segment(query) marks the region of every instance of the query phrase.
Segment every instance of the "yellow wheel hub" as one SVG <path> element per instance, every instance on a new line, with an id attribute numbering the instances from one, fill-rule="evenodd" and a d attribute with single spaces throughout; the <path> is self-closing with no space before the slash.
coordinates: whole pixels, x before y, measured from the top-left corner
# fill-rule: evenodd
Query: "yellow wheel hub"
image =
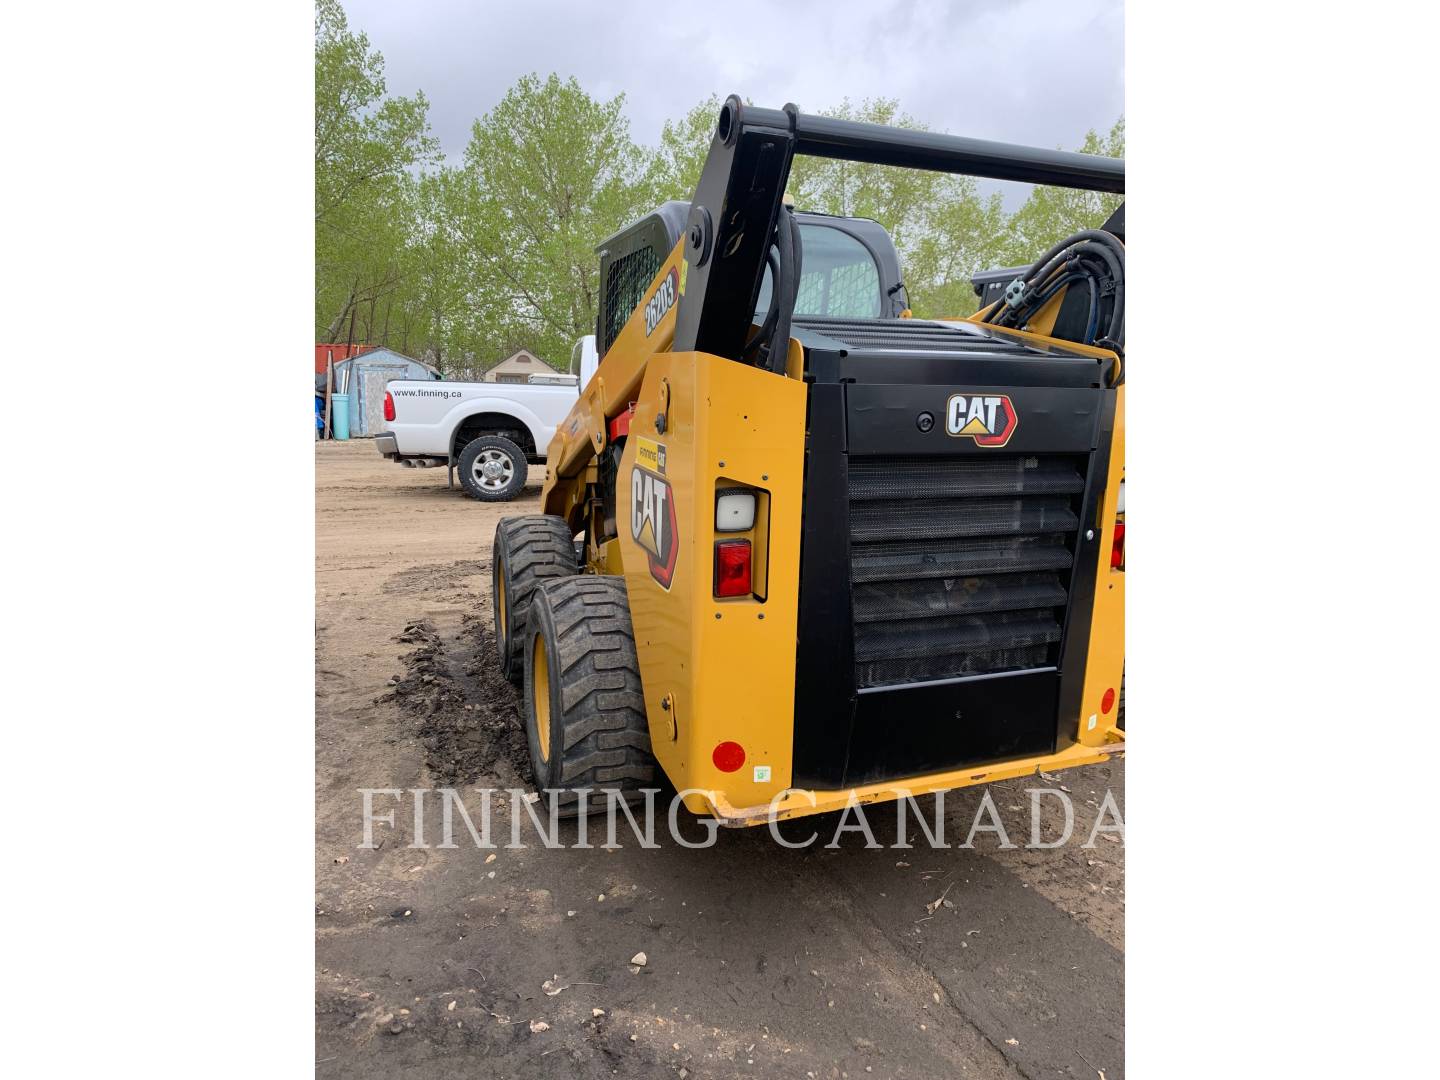
<path id="1" fill-rule="evenodd" d="M 548 661 L 543 635 L 537 634 L 534 638 L 532 660 L 532 698 L 533 712 L 537 729 L 537 741 L 542 761 L 548 762 L 550 755 L 550 703 Z"/>
<path id="2" fill-rule="evenodd" d="M 508 611 L 507 592 L 503 573 L 497 583 L 497 593 L 499 632 L 504 639 L 508 639 L 509 632 L 508 621 Z M 505 645 L 506 641 L 502 640 L 501 645 Z"/>

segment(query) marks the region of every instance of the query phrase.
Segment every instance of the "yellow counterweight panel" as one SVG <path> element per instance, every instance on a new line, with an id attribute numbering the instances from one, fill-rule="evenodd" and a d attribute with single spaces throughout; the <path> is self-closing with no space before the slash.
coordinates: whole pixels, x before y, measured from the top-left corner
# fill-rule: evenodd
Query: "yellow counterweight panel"
<path id="1" fill-rule="evenodd" d="M 806 389 L 803 382 L 703 353 L 661 353 L 649 359 L 621 462 L 617 503 L 620 550 L 643 681 L 654 754 L 677 789 L 712 789 L 740 807 L 764 803 L 789 786 L 791 777 Z M 769 492 L 768 538 L 756 538 L 766 544 L 766 598 L 715 599 L 713 592 L 716 480 Z M 712 759 L 716 745 L 729 740 L 745 748 L 745 762 L 738 771 L 721 772 Z M 698 794 L 685 800 L 692 811 L 707 812 L 711 803 Z M 656 431 L 656 417 L 668 397 L 664 433 Z"/>
<path id="2" fill-rule="evenodd" d="M 1123 383 L 1117 390 L 1116 409 L 1106 492 L 1101 513 L 1101 539 L 1078 737 L 1081 743 L 1088 746 L 1098 746 L 1124 738 L 1117 728 L 1118 701 L 1125 656 L 1124 635 L 1125 571 L 1110 567 L 1120 486 L 1125 474 L 1125 387 Z M 1113 690 L 1117 698 L 1108 713 L 1103 710 L 1102 701 L 1107 690 Z"/>

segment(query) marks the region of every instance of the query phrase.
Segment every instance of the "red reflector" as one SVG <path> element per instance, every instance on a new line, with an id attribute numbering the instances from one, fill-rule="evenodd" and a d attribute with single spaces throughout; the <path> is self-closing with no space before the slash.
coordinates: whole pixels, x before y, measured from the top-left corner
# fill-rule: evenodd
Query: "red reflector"
<path id="1" fill-rule="evenodd" d="M 718 541 L 715 546 L 715 579 L 714 590 L 717 597 L 751 596 L 751 546 L 749 540 Z"/>
<path id="2" fill-rule="evenodd" d="M 1108 715 L 1114 706 L 1116 695 L 1114 688 L 1108 688 L 1102 697 L 1101 708 L 1102 713 Z"/>
<path id="3" fill-rule="evenodd" d="M 1123 568 L 1124 556 L 1124 547 L 1125 525 L 1123 521 L 1115 523 L 1111 562 L 1111 569 Z"/>
<path id="4" fill-rule="evenodd" d="M 383 413 L 385 421 L 394 421 L 396 417 L 395 409 L 393 399 L 391 393 L 387 390 L 384 397 Z"/>
<path id="5" fill-rule="evenodd" d="M 741 745 L 732 741 L 726 741 L 718 744 L 712 754 L 712 760 L 718 770 L 729 773 L 739 770 L 745 762 L 745 751 Z"/>

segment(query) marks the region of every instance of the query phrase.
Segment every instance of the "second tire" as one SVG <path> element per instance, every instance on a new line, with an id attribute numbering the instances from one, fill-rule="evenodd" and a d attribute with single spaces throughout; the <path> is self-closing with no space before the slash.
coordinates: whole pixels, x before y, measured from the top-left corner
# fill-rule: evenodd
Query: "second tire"
<path id="1" fill-rule="evenodd" d="M 525 637 L 525 725 L 536 784 L 540 790 L 563 790 L 562 805 L 576 802 L 576 789 L 591 789 L 591 808 L 603 809 L 607 790 L 629 795 L 655 783 L 656 773 L 624 578 L 586 574 L 547 583 L 533 594 Z"/>
<path id="2" fill-rule="evenodd" d="M 571 530 L 562 517 L 547 515 L 528 515 L 503 519 L 497 526 L 493 544 L 492 567 L 492 590 L 497 651 L 502 673 L 518 686 L 522 683 L 524 670 L 524 638 L 530 606 L 536 589 L 548 581 L 577 575 L 579 567 Z"/>

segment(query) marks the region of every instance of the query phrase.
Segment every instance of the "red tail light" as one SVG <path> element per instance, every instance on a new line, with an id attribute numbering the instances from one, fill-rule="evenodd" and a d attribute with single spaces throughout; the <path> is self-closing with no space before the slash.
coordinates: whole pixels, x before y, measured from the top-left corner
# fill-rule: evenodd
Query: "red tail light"
<path id="1" fill-rule="evenodd" d="M 384 401 L 383 413 L 385 421 L 394 421 L 396 417 L 394 403 L 391 393 L 387 390 L 385 394 Z"/>
<path id="2" fill-rule="evenodd" d="M 748 596 L 752 594 L 751 575 L 751 545 L 749 540 L 718 541 L 715 546 L 715 578 L 714 589 L 716 597 L 729 597 Z"/>
<path id="3" fill-rule="evenodd" d="M 1122 521 L 1116 523 L 1114 534 L 1111 559 L 1111 569 L 1123 569 L 1124 559 L 1124 547 L 1125 525 Z"/>

